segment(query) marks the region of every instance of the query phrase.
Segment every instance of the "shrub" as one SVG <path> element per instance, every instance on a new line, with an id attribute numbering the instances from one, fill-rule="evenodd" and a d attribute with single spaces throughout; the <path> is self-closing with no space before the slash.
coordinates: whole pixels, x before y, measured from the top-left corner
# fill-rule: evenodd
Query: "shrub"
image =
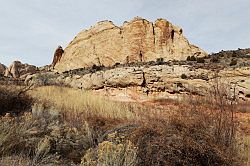
<path id="1" fill-rule="evenodd" d="M 233 50 L 232 57 L 237 57 L 237 53 L 238 52 L 234 51 Z"/>
<path id="2" fill-rule="evenodd" d="M 164 58 L 157 58 L 156 61 L 157 65 L 161 65 L 164 64 Z"/>
<path id="3" fill-rule="evenodd" d="M 0 119 L 0 158 L 7 156 L 12 156 L 17 155 L 29 159 L 33 162 L 35 162 L 34 165 L 69 165 L 63 162 L 70 163 L 68 162 L 80 163 L 83 155 L 88 149 L 94 147 L 93 138 L 94 134 L 90 128 L 87 122 L 86 122 L 78 129 L 71 127 L 60 117 L 56 118 L 48 114 L 44 111 L 40 116 L 36 117 L 32 116 L 32 114 L 26 114 L 25 116 L 21 116 L 17 118 L 9 118 L 5 117 Z M 60 124 L 57 123 L 60 121 Z"/>
<path id="4" fill-rule="evenodd" d="M 156 62 L 164 62 L 164 58 L 158 58 L 157 57 Z"/>
<path id="5" fill-rule="evenodd" d="M 196 61 L 196 57 L 194 55 L 190 57 L 190 61 Z"/>
<path id="6" fill-rule="evenodd" d="M 187 79 L 188 78 L 186 74 L 182 74 L 181 77 L 183 79 Z"/>
<path id="7" fill-rule="evenodd" d="M 120 64 L 121 66 L 121 64 L 117 62 L 117 63 L 114 64 L 114 67 L 118 67 Z"/>
<path id="8" fill-rule="evenodd" d="M 210 61 L 211 62 L 215 63 L 219 63 L 219 61 L 220 63 L 219 56 L 213 56 Z"/>
<path id="9" fill-rule="evenodd" d="M 111 165 L 130 166 L 134 166 L 136 165 L 137 153 L 137 148 L 133 145 L 131 141 L 128 141 L 124 143 L 115 144 L 115 143 L 107 141 L 105 141 L 98 145 L 97 149 L 92 149 L 88 150 L 82 160 L 82 166 L 101 165 L 106 166 Z"/>
<path id="10" fill-rule="evenodd" d="M 237 122 L 235 119 L 234 108 L 235 110 L 234 102 L 228 93 L 228 86 L 221 85 L 218 83 L 210 89 L 212 95 L 205 99 L 210 101 L 200 100 L 195 96 L 192 101 L 187 103 L 187 105 L 179 106 L 179 112 L 165 119 L 162 118 L 152 119 L 134 132 L 131 139 L 138 148 L 137 157 L 138 155 L 138 165 L 143 165 L 147 166 L 152 165 L 209 165 L 229 165 L 241 165 L 237 148 L 236 136 Z M 192 99 L 191 94 L 188 99 Z M 206 101 L 208 105 L 205 105 Z"/>
<path id="11" fill-rule="evenodd" d="M 0 115 L 5 115 L 5 113 L 17 114 L 21 113 L 25 111 L 29 111 L 34 101 L 32 97 L 31 97 L 25 93 L 26 90 L 30 90 L 24 87 L 10 86 L 0 86 L 0 106 L 1 110 L 0 111 Z"/>
<path id="12" fill-rule="evenodd" d="M 31 117 L 23 118 L 25 117 L 20 117 L 17 119 L 13 119 L 9 117 L 4 117 L 6 118 L 0 119 L 0 131 L 1 129 L 0 136 L 0 157 L 4 156 L 5 155 L 11 155 L 26 154 L 28 155 L 34 153 L 37 141 L 35 138 L 31 143 L 31 141 L 29 142 L 27 138 L 28 138 L 27 131 L 28 130 L 33 127 L 32 121 L 28 121 L 30 120 L 29 118 Z"/>
<path id="13" fill-rule="evenodd" d="M 194 115 L 190 115 L 183 117 L 172 117 L 170 123 L 166 121 L 162 120 L 156 120 L 159 122 L 152 124 L 154 125 L 145 126 L 135 132 L 133 138 L 138 149 L 137 156 L 138 154 L 138 165 L 142 165 L 149 166 L 153 165 L 157 166 L 164 165 L 210 165 L 211 162 L 215 165 L 234 165 L 235 159 L 233 154 L 229 153 L 227 147 L 218 143 L 213 139 L 213 135 L 209 131 L 210 127 L 211 127 L 209 123 L 204 123 L 203 115 L 195 114 L 191 113 Z M 206 118 L 212 119 L 206 114 Z"/>
<path id="14" fill-rule="evenodd" d="M 199 57 L 201 58 L 197 58 L 196 62 L 197 60 L 197 63 L 205 63 L 205 61 L 204 57 Z"/>
<path id="15" fill-rule="evenodd" d="M 229 65 L 232 66 L 238 65 L 237 64 L 237 60 L 236 59 L 232 59 Z"/>
<path id="16" fill-rule="evenodd" d="M 91 69 L 92 69 L 92 72 L 99 71 L 105 68 L 103 65 L 99 66 L 98 66 L 94 64 Z"/>

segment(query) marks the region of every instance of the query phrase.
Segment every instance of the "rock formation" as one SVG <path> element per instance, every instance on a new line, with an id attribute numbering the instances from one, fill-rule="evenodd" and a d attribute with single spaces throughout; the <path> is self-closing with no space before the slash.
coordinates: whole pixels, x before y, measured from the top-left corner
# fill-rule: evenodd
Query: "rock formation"
<path id="1" fill-rule="evenodd" d="M 64 52 L 63 48 L 60 46 L 59 45 L 54 54 L 52 65 L 52 68 L 54 68 L 54 67 L 60 60 L 62 56 L 62 55 Z"/>
<path id="2" fill-rule="evenodd" d="M 51 85 L 61 85 L 63 84 L 75 88 L 85 90 L 89 90 L 108 97 L 120 100 L 136 100 L 140 101 L 153 99 L 166 98 L 172 98 L 183 97 L 183 94 L 192 94 L 204 96 L 209 95 L 209 90 L 212 90 L 211 86 L 214 86 L 218 78 L 220 84 L 227 88 L 232 87 L 236 87 L 235 92 L 238 97 L 243 100 L 250 100 L 250 67 L 244 67 L 233 69 L 234 68 L 221 70 L 217 73 L 211 70 L 199 68 L 198 69 L 194 66 L 186 65 L 157 65 L 149 66 L 145 65 L 145 66 L 118 67 L 107 70 L 102 70 L 85 74 L 78 73 L 72 74 L 71 72 L 67 72 L 60 74 L 55 74 L 51 72 L 50 73 L 36 74 L 26 79 L 26 84 Z"/>
<path id="3" fill-rule="evenodd" d="M 37 67 L 32 65 L 27 64 L 23 64 L 19 61 L 15 61 L 5 70 L 5 74 L 3 74 L 7 77 L 17 78 L 24 79 L 25 79 L 27 75 L 33 74 L 37 72 Z"/>
<path id="4" fill-rule="evenodd" d="M 159 58 L 163 58 L 165 60 L 185 60 L 189 56 L 195 55 L 196 56 L 205 56 L 206 54 L 203 50 L 189 43 L 187 39 L 183 35 L 183 30 L 180 28 L 163 19 L 158 19 L 153 23 L 141 18 L 136 18 L 129 22 L 125 22 L 121 27 L 116 26 L 110 21 L 103 21 L 98 23 L 88 30 L 81 31 L 67 47 L 59 63 L 56 62 L 55 69 L 61 72 L 79 68 L 88 67 L 95 65 L 100 66 L 102 65 L 107 66 L 111 66 L 117 63 L 121 63 L 121 64 L 133 62 L 141 62 L 155 61 Z"/>
<path id="5" fill-rule="evenodd" d="M 6 67 L 6 66 L 0 63 L 0 75 L 3 75 L 5 71 Z"/>

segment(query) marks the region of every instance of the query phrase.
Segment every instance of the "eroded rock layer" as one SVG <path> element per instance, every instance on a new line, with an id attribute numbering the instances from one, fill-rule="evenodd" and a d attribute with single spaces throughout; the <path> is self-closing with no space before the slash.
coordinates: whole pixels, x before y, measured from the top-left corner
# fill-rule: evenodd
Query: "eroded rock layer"
<path id="1" fill-rule="evenodd" d="M 154 66 L 143 66 L 119 67 L 107 70 L 104 70 L 93 72 L 86 74 L 75 74 L 68 72 L 61 74 L 50 73 L 36 74 L 26 80 L 26 84 L 47 85 L 66 85 L 75 88 L 85 90 L 89 90 L 114 99 L 131 101 L 136 100 L 140 101 L 153 99 L 170 98 L 183 97 L 184 94 L 192 94 L 201 96 L 205 96 L 209 95 L 209 91 L 218 83 L 221 87 L 229 90 L 228 94 L 238 96 L 241 100 L 250 101 L 250 67 L 243 67 L 234 69 L 230 68 L 224 69 L 217 72 L 200 68 L 195 68 L 194 66 L 186 65 L 156 65 Z M 46 76 L 46 83 L 44 83 L 44 79 Z"/>
<path id="2" fill-rule="evenodd" d="M 197 47 L 189 43 L 187 39 L 183 35 L 183 30 L 180 28 L 163 19 L 158 19 L 153 23 L 141 18 L 136 18 L 129 22 L 125 22 L 120 28 L 109 21 L 103 21 L 98 23 L 88 30 L 81 31 L 67 47 L 59 62 L 55 65 L 55 69 L 61 72 L 79 68 L 88 67 L 95 65 L 100 66 L 102 65 L 107 66 L 111 66 L 117 63 L 122 63 L 120 64 L 143 61 L 141 62 L 155 61 L 159 58 L 163 58 L 165 60 L 185 60 L 189 56 L 195 55 L 198 56 L 203 56 L 207 54 L 204 51 Z"/>

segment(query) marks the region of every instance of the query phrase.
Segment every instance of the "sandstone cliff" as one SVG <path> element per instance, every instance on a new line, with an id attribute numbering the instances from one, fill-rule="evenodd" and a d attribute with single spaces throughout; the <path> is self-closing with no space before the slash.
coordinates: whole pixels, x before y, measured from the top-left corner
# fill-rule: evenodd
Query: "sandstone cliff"
<path id="1" fill-rule="evenodd" d="M 195 55 L 198 56 L 203 56 L 207 54 L 204 51 L 195 46 L 190 44 L 187 39 L 183 35 L 183 30 L 180 28 L 163 19 L 158 19 L 153 23 L 141 18 L 136 18 L 129 22 L 125 22 L 120 28 L 109 21 L 103 21 L 98 23 L 94 26 L 87 30 L 80 32 L 68 46 L 59 62 L 55 65 L 55 69 L 61 72 L 79 68 L 88 67 L 95 65 L 100 66 L 102 65 L 107 66 L 111 66 L 117 63 L 122 63 L 120 64 L 143 61 L 141 62 L 155 61 L 159 58 L 164 58 L 164 60 L 185 60 L 189 56 Z"/>

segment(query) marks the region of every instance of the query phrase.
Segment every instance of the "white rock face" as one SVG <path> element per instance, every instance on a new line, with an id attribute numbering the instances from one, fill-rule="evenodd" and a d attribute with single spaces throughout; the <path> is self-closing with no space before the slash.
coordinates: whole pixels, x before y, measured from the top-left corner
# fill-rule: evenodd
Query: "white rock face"
<path id="1" fill-rule="evenodd" d="M 61 72 L 79 68 L 88 67 L 95 65 L 100 66 L 100 65 L 111 66 L 116 63 L 120 63 L 122 64 L 132 62 L 139 62 L 156 61 L 157 58 L 162 58 L 165 60 L 185 60 L 189 56 L 195 55 L 200 56 L 208 55 L 203 50 L 189 43 L 187 39 L 183 35 L 183 30 L 180 28 L 163 19 L 158 19 L 153 23 L 141 18 L 136 18 L 131 21 L 125 23 L 120 28 L 109 21 L 103 21 L 98 23 L 88 30 L 81 31 L 65 49 L 61 59 L 56 65 L 55 69 Z"/>

